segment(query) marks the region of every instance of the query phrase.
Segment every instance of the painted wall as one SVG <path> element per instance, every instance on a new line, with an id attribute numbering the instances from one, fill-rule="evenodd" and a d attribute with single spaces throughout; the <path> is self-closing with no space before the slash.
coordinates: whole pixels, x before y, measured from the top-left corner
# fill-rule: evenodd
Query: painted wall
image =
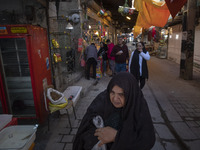
<path id="1" fill-rule="evenodd" d="M 181 50 L 182 34 L 182 25 L 174 25 L 176 26 L 172 26 L 172 35 L 171 33 L 169 37 L 168 50 L 168 59 L 173 61 L 179 64 L 180 64 Z M 200 39 L 200 25 L 198 25 L 195 30 L 194 51 L 194 64 L 193 69 L 197 71 L 200 71 Z"/>
<path id="2" fill-rule="evenodd" d="M 172 34 L 169 35 L 168 48 L 168 59 L 173 61 L 179 64 L 180 64 L 181 49 L 182 35 L 182 25 L 174 25 L 176 26 L 172 26 Z"/>
<path id="3" fill-rule="evenodd" d="M 200 25 L 198 25 L 197 27 L 196 25 L 195 37 L 194 52 L 194 69 L 200 72 Z"/>

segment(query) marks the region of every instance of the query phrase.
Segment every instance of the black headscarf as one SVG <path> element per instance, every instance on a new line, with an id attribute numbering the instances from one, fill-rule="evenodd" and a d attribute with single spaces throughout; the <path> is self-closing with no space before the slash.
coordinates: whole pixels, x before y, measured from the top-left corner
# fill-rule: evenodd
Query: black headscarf
<path id="1" fill-rule="evenodd" d="M 98 58 L 101 54 L 103 58 L 103 60 L 108 60 L 107 53 L 108 49 L 107 45 L 103 42 L 100 42 L 104 45 L 103 46 L 102 48 L 101 46 L 97 54 Z"/>
<path id="2" fill-rule="evenodd" d="M 139 60 L 139 56 L 140 52 L 136 49 L 134 52 L 133 56 L 132 57 L 130 69 L 130 71 L 136 78 L 138 81 L 140 78 L 140 71 Z M 142 62 L 142 76 L 143 78 L 147 78 L 148 80 L 148 70 L 147 63 L 145 59 L 143 59 Z M 143 48 L 143 52 L 145 53 L 147 52 L 145 48 Z"/>
<path id="3" fill-rule="evenodd" d="M 88 109 L 82 121 L 77 133 L 75 140 L 73 144 L 73 150 L 90 150 L 98 141 L 97 137 L 94 136 L 95 129 L 96 129 L 92 122 L 93 117 L 97 115 L 102 116 L 103 120 L 108 119 L 112 114 L 118 110 L 118 109 L 113 106 L 110 100 L 109 95 L 110 92 L 116 84 L 124 90 L 125 98 L 125 105 L 120 112 L 122 117 L 122 123 L 120 129 L 119 129 L 115 139 L 115 142 L 111 144 L 110 150 L 150 150 L 153 146 L 155 142 L 155 137 L 154 128 L 146 101 L 138 85 L 137 81 L 131 73 L 121 72 L 112 78 L 108 85 L 107 90 L 99 94 L 91 104 Z"/>

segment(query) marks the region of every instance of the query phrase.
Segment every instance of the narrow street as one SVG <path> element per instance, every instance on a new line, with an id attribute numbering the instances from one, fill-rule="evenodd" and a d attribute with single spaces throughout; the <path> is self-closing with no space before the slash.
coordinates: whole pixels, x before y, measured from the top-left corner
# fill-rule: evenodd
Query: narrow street
<path id="1" fill-rule="evenodd" d="M 185 80 L 179 78 L 179 65 L 175 63 L 165 59 L 160 59 L 153 56 L 148 62 L 149 70 L 149 79 L 144 87 L 143 92 L 148 104 L 154 125 L 156 134 L 156 142 L 152 150 L 199 150 L 200 144 L 200 98 L 200 73 L 194 73 L 194 80 L 189 81 Z M 70 132 L 67 118 L 64 114 L 60 117 L 55 116 L 51 118 L 51 130 L 46 133 L 50 135 L 49 136 L 47 141 L 43 143 L 47 150 L 59 149 L 70 150 L 72 149 L 73 140 L 76 133 L 79 125 L 83 116 L 87 108 L 95 97 L 101 92 L 106 89 L 107 84 L 111 78 L 107 76 L 102 78 L 101 78 L 98 84 L 94 85 L 95 81 L 90 79 L 89 81 L 84 78 L 78 81 L 75 85 L 83 86 L 83 95 L 79 100 L 75 107 L 78 119 L 74 120 L 73 114 L 71 114 L 73 130 Z M 38 144 L 36 138 L 36 145 L 35 149 L 39 149 L 42 143 L 40 139 Z"/>
<path id="2" fill-rule="evenodd" d="M 131 72 L 137 72 L 138 77 L 142 75 L 141 84 L 144 77 L 149 77 L 142 91 L 148 105 L 152 118 L 139 117 L 145 120 L 152 119 L 155 130 L 156 140 L 152 150 L 200 150 L 200 24 L 200 0 L 92 0 L 8 0 L 2 2 L 0 8 L 0 120 L 0 136 L 0 149 L 59 150 L 72 150 L 74 140 L 83 117 L 91 103 L 97 95 L 105 90 L 114 73 L 114 62 L 119 63 L 115 69 L 127 66 L 129 62 Z M 120 132 L 120 139 L 115 149 L 126 150 L 126 146 L 133 148 L 132 144 L 141 145 L 135 142 L 126 140 L 129 136 Z M 32 130 L 32 137 L 27 130 L 25 138 L 19 138 L 22 134 L 21 130 L 15 129 L 11 132 L 18 131 L 17 136 L 14 136 L 8 132 L 10 126 L 19 127 L 25 132 L 25 128 L 29 126 Z M 137 120 L 132 121 L 131 113 L 127 113 L 129 117 L 128 124 L 135 123 L 142 125 Z M 124 105 L 124 98 L 122 98 L 121 106 L 125 108 L 138 105 Z M 103 67 L 110 60 L 110 70 Z M 114 123 L 108 119 L 116 117 L 106 115 L 105 120 Z M 125 135 L 126 144 L 120 144 L 123 140 L 121 135 Z M 16 148 L 20 143 L 15 137 L 24 142 L 22 146 Z M 131 61 L 127 60 L 128 56 L 127 48 L 131 57 Z M 147 127 L 151 127 L 151 133 L 155 133 L 153 128 L 144 123 Z M 100 77 L 103 70 L 108 74 Z M 146 129 L 144 134 L 151 136 Z M 93 78 L 89 77 L 93 70 Z M 12 139 L 16 145 L 10 144 Z M 132 102 L 130 98 L 126 104 Z M 137 52 L 131 56 L 132 51 Z M 135 112 L 135 107 L 130 110 Z M 145 137 L 142 133 L 141 140 Z M 128 131 L 129 135 L 135 135 Z M 4 132 L 9 133 L 6 137 Z M 106 111 L 108 115 L 113 114 Z M 135 96 L 134 92 L 130 94 Z"/>

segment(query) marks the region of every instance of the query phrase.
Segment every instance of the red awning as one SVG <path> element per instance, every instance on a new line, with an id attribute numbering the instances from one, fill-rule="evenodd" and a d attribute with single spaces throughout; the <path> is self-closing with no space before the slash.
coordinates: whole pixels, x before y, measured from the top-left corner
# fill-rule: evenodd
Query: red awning
<path id="1" fill-rule="evenodd" d="M 173 18 L 174 18 L 179 11 L 180 11 L 183 6 L 187 1 L 188 0 L 165 0 L 165 1 L 170 12 Z"/>

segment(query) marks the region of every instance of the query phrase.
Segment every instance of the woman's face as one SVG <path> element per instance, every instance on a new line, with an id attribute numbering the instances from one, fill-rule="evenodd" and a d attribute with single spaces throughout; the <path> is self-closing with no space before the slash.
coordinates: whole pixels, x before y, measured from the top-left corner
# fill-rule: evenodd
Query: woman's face
<path id="1" fill-rule="evenodd" d="M 103 43 L 100 43 L 100 46 L 103 47 Z"/>
<path id="2" fill-rule="evenodd" d="M 137 46 L 138 51 L 139 50 L 143 49 L 143 47 L 142 43 L 138 43 Z"/>
<path id="3" fill-rule="evenodd" d="M 123 89 L 116 85 L 115 85 L 111 91 L 110 94 L 110 98 L 111 102 L 116 108 L 120 108 L 124 106 L 125 104 L 125 97 Z"/>

